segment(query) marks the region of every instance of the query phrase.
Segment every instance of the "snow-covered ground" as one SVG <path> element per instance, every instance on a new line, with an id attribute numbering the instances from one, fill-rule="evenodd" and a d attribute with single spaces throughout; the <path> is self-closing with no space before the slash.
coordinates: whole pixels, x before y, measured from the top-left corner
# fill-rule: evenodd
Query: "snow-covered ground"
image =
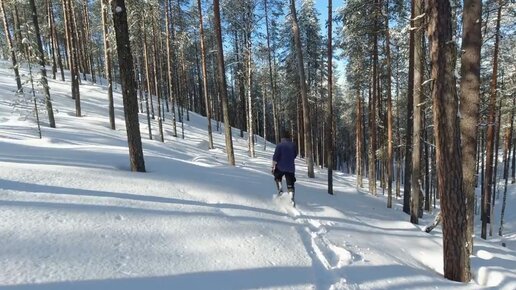
<path id="1" fill-rule="evenodd" d="M 165 144 L 148 138 L 145 115 L 140 115 L 146 173 L 130 172 L 120 93 L 115 93 L 116 131 L 108 128 L 106 87 L 87 83 L 81 85 L 82 117 L 77 118 L 68 82 L 50 81 L 57 128 L 47 128 L 47 115 L 41 114 L 43 139 L 38 138 L 33 116 L 25 118 L 13 110 L 15 83 L 8 62 L 1 61 L 0 69 L 0 289 L 437 289 L 516 289 L 516 186 L 510 185 L 507 204 L 504 240 L 497 236 L 499 215 L 495 217 L 494 236 L 485 241 L 476 237 L 472 266 L 475 280 L 466 285 L 449 281 L 442 277 L 442 235 L 440 226 L 428 235 L 422 230 L 434 217 L 426 214 L 420 225 L 413 225 L 401 210 L 401 200 L 396 200 L 394 209 L 387 209 L 385 196 L 374 197 L 356 188 L 354 176 L 335 173 L 335 196 L 326 194 L 326 170 L 316 171 L 316 179 L 307 179 L 303 160 L 297 159 L 297 209 L 293 209 L 285 199 L 273 199 L 275 189 L 270 173 L 270 161 L 274 146 L 270 143 L 263 151 L 263 140 L 258 137 L 257 158 L 248 158 L 246 140 L 239 137 L 238 130 L 233 131 L 237 166 L 227 166 L 222 130 L 213 132 L 217 149 L 208 150 L 205 118 L 193 113 L 189 122 L 185 122 L 185 139 L 172 137 L 170 113 L 165 116 Z M 501 206 L 501 198 L 496 205 L 497 213 Z"/>

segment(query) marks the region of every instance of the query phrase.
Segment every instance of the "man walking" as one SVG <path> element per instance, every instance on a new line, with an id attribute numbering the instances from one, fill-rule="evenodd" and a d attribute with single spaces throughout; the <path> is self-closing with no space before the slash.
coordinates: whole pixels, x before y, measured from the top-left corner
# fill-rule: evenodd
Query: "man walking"
<path id="1" fill-rule="evenodd" d="M 296 180 L 295 175 L 295 159 L 297 155 L 297 147 L 291 140 L 290 132 L 287 130 L 283 130 L 282 135 L 281 142 L 277 145 L 273 156 L 272 169 L 272 173 L 274 176 L 279 196 L 283 193 L 282 186 L 282 179 L 284 175 L 286 180 L 287 186 L 287 190 L 290 196 L 292 204 L 295 208 L 295 198 L 294 200 L 295 193 L 294 184 Z"/>

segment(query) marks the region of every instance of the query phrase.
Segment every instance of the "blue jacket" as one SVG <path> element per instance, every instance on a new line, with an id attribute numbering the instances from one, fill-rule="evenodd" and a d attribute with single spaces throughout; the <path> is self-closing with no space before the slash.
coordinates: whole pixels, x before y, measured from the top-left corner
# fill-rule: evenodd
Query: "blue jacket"
<path id="1" fill-rule="evenodd" d="M 276 168 L 283 172 L 295 173 L 295 159 L 297 155 L 297 148 L 295 144 L 291 141 L 287 139 L 282 139 L 280 143 L 276 146 L 275 151 L 273 157 L 273 161 L 277 162 Z"/>

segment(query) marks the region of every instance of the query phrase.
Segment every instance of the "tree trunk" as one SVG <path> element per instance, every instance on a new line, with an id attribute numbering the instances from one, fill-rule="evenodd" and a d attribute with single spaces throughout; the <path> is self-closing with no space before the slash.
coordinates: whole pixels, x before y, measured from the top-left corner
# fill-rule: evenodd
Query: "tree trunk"
<path id="1" fill-rule="evenodd" d="M 425 171 L 424 176 L 424 210 L 431 213 L 431 204 L 432 200 L 430 192 L 430 179 L 431 181 L 430 174 L 430 151 L 429 149 L 431 141 L 429 139 L 428 132 L 427 128 L 428 128 L 426 115 L 423 112 L 423 129 L 424 127 L 423 136 L 424 140 L 423 144 L 423 148 L 424 168 Z"/>
<path id="2" fill-rule="evenodd" d="M 79 86 L 79 63 L 77 53 L 77 41 L 75 32 L 76 28 L 74 25 L 73 15 L 70 0 L 63 0 L 63 11 L 65 15 L 65 21 L 66 33 L 69 49 L 69 62 L 71 78 L 71 85 L 72 97 L 75 101 L 76 116 L 79 117 L 82 115 L 81 112 L 80 95 Z"/>
<path id="3" fill-rule="evenodd" d="M 154 119 L 153 101 L 152 94 L 151 80 L 151 76 L 148 52 L 147 45 L 146 29 L 145 20 L 142 20 L 143 43 L 143 52 L 145 71 L 146 94 L 146 100 L 148 108 L 147 110 L 152 119 Z M 152 140 L 152 136 L 150 139 Z"/>
<path id="4" fill-rule="evenodd" d="M 389 20 L 389 1 L 386 1 L 386 17 L 385 21 L 386 25 L 386 39 L 385 43 L 386 49 L 386 54 L 387 78 L 386 82 L 387 92 L 387 162 L 387 186 L 388 192 L 387 207 L 392 209 L 392 184 L 393 154 L 393 127 L 392 104 L 391 82 L 392 74 L 392 67 L 391 60 L 390 43 Z"/>
<path id="5" fill-rule="evenodd" d="M 493 60 L 493 70 L 490 88 L 490 95 L 488 107 L 487 133 L 486 152 L 486 162 L 485 169 L 483 198 L 481 216 L 482 221 L 481 234 L 481 238 L 486 239 L 487 237 L 487 224 L 492 222 L 490 221 L 491 203 L 491 186 L 493 178 L 493 161 L 494 143 L 496 108 L 497 82 L 498 62 L 499 45 L 500 35 L 501 4 L 499 3 L 496 28 L 496 35 Z"/>
<path id="6" fill-rule="evenodd" d="M 266 25 L 266 31 L 268 59 L 269 77 L 271 93 L 271 97 L 273 112 L 273 118 L 275 143 L 278 144 L 280 141 L 280 137 L 278 117 L 276 115 L 276 92 L 274 84 L 272 54 L 271 50 L 270 39 L 268 9 L 268 0 L 264 0 L 264 5 Z"/>
<path id="7" fill-rule="evenodd" d="M 200 38 L 201 51 L 202 69 L 202 77 L 204 98 L 206 110 L 206 116 L 208 124 L 208 129 L 209 149 L 214 149 L 213 139 L 212 135 L 211 116 L 211 111 L 210 98 L 208 92 L 208 82 L 206 62 L 206 51 L 204 31 L 203 24 L 203 20 L 201 0 L 197 0 L 198 10 L 199 16 Z"/>
<path id="8" fill-rule="evenodd" d="M 251 28 L 247 27 L 246 35 L 245 39 L 246 43 L 246 80 L 247 109 L 248 133 L 249 151 L 249 155 L 251 158 L 255 158 L 254 131 L 254 119 L 253 108 L 252 85 L 252 55 Z M 250 17 L 252 13 L 249 9 L 248 13 L 248 17 L 247 22 L 252 21 Z M 249 24 L 245 25 L 249 27 Z"/>
<path id="9" fill-rule="evenodd" d="M 414 52 L 413 87 L 413 135 L 412 139 L 413 143 L 412 154 L 412 166 L 411 189 L 411 223 L 418 224 L 419 210 L 422 197 L 421 188 L 422 188 L 421 175 L 421 158 L 422 108 L 422 92 L 421 88 L 423 75 L 423 50 L 422 43 L 424 34 L 423 21 L 423 4 L 421 0 L 412 0 L 412 4 L 414 7 L 414 13 L 412 16 L 414 23 Z"/>
<path id="10" fill-rule="evenodd" d="M 138 106 L 133 68 L 133 60 L 131 52 L 129 37 L 129 32 L 127 20 L 127 12 L 124 0 L 113 0 L 111 3 L 112 7 L 113 19 L 115 31 L 118 56 L 120 72 L 126 126 L 129 150 L 130 163 L 132 171 L 145 172 L 145 166 L 141 139 L 139 126 L 138 113 Z"/>
<path id="11" fill-rule="evenodd" d="M 491 199 L 490 217 L 489 230 L 489 236 L 493 236 L 493 227 L 495 222 L 494 218 L 494 214 L 495 202 L 497 198 L 498 165 L 498 158 L 500 135 L 502 108 L 502 101 L 500 98 L 497 113 L 497 121 L 495 127 L 495 133 L 494 137 L 495 139 L 494 152 L 494 157 L 493 161 L 494 165 L 493 174 L 493 185 Z"/>
<path id="12" fill-rule="evenodd" d="M 52 129 L 56 127 L 52 105 L 49 89 L 47 77 L 46 73 L 44 52 L 40 34 L 40 30 L 38 21 L 36 5 L 35 4 L 35 0 L 29 0 L 32 12 L 32 19 L 34 27 L 37 44 L 38 54 L 38 62 L 40 66 L 41 78 L 41 84 L 42 84 L 45 96 L 45 101 L 47 112 L 49 119 L 49 125 Z"/>
<path id="13" fill-rule="evenodd" d="M 411 187 L 412 165 L 413 121 L 413 108 L 414 78 L 414 29 L 410 29 L 409 38 L 409 58 L 408 79 L 407 102 L 407 127 L 405 139 L 405 156 L 404 189 L 403 211 L 409 215 L 411 212 L 410 207 Z M 411 16 L 410 27 L 414 28 L 415 24 L 414 20 L 415 16 L 415 5 L 411 5 Z"/>
<path id="14" fill-rule="evenodd" d="M 373 12 L 374 14 L 374 18 L 372 58 L 372 98 L 370 98 L 369 125 L 369 177 L 369 192 L 376 196 L 377 194 L 376 180 L 377 172 L 376 164 L 377 158 L 376 159 L 377 141 L 377 121 L 378 107 L 377 107 L 379 95 L 378 94 L 378 22 L 378 12 L 379 0 L 375 0 Z"/>
<path id="15" fill-rule="evenodd" d="M 3 20 L 4 30 L 8 47 L 8 49 L 11 53 L 11 58 L 16 81 L 17 87 L 18 92 L 22 93 L 23 92 L 23 88 L 21 82 L 16 54 L 16 52 L 13 46 L 7 19 L 6 12 L 5 14 L 4 1 L 6 0 L 0 0 L 0 7 Z"/>
<path id="16" fill-rule="evenodd" d="M 53 32 L 55 28 L 53 24 L 52 17 L 53 12 L 51 0 L 47 0 L 45 1 L 47 12 L 47 20 L 48 30 L 49 48 L 48 46 L 50 56 L 52 60 L 52 78 L 55 80 L 57 77 L 57 68 L 56 53 L 55 48 L 56 50 L 55 40 L 53 36 L 54 34 Z"/>
<path id="17" fill-rule="evenodd" d="M 177 137 L 176 116 L 176 106 L 177 98 L 176 89 L 174 85 L 175 80 L 174 71 L 174 65 L 172 64 L 173 54 L 172 38 L 175 33 L 173 27 L 171 30 L 172 20 L 171 22 L 172 15 L 171 6 L 169 2 L 171 0 L 165 0 L 165 5 L 166 15 L 165 20 L 167 40 L 167 66 L 169 90 L 169 96 L 172 107 L 172 113 L 173 137 Z"/>
<path id="18" fill-rule="evenodd" d="M 221 24 L 220 15 L 219 0 L 214 0 L 214 13 L 215 29 L 217 50 L 217 54 L 219 89 L 223 112 L 225 134 L 226 150 L 229 164 L 234 166 L 235 162 L 232 138 L 231 125 L 230 126 L 229 114 L 226 79 L 225 74 L 225 70 L 223 48 L 222 36 L 221 31 Z"/>
<path id="19" fill-rule="evenodd" d="M 152 53 L 154 84 L 154 90 L 156 95 L 158 108 L 157 107 L 158 115 L 158 128 L 160 136 L 160 141 L 164 143 L 164 138 L 162 117 L 161 106 L 162 106 L 161 101 L 162 96 L 161 91 L 159 84 L 162 82 L 159 78 L 159 70 L 162 70 L 159 66 L 158 57 L 158 50 L 156 47 L 159 42 L 159 38 L 156 32 L 156 28 L 157 16 L 158 12 L 153 9 L 151 11 L 151 15 L 154 15 L 156 18 L 153 17 L 152 22 L 152 33 L 154 41 L 152 43 Z"/>
<path id="20" fill-rule="evenodd" d="M 362 127 L 362 114 L 361 97 L 360 92 L 357 85 L 356 108 L 356 124 L 355 122 L 356 130 L 356 141 L 355 139 L 356 145 L 356 164 L 357 184 L 357 188 L 362 188 L 363 186 L 362 172 L 363 172 L 362 148 L 363 147 L 362 140 L 363 136 Z"/>
<path id="21" fill-rule="evenodd" d="M 333 162 L 334 150 L 333 145 L 334 141 L 333 124 L 333 77 L 332 72 L 333 64 L 332 59 L 333 59 L 332 36 L 332 0 L 328 0 L 328 42 L 327 46 L 328 60 L 328 96 L 326 128 L 326 153 L 328 173 L 328 193 L 333 195 Z"/>
<path id="22" fill-rule="evenodd" d="M 515 146 L 512 144 L 514 121 L 515 110 L 516 104 L 516 98 L 513 98 L 513 101 L 510 119 L 510 127 L 505 129 L 504 148 L 504 175 L 505 183 L 502 204 L 499 232 L 498 231 L 499 236 L 503 236 L 503 229 L 504 219 L 507 201 L 507 190 L 508 184 L 509 158 L 511 146 Z"/>
<path id="23" fill-rule="evenodd" d="M 433 0 L 428 2 L 429 21 L 428 32 L 431 43 L 430 47 L 431 63 L 431 75 L 433 82 L 433 90 L 432 94 L 433 106 L 434 133 L 436 141 L 436 161 L 438 185 L 438 189 L 441 199 L 441 205 L 443 236 L 444 277 L 451 280 L 465 282 L 469 281 L 469 266 L 470 262 L 466 247 L 466 214 L 462 175 L 459 119 L 458 114 L 458 99 L 456 93 L 456 81 L 454 76 L 456 59 L 456 51 L 452 33 L 451 9 L 449 1 L 439 1 Z"/>
<path id="24" fill-rule="evenodd" d="M 85 30 L 85 37 L 86 39 L 85 44 L 87 52 L 86 51 L 88 65 L 88 69 L 91 75 L 92 81 L 94 83 L 96 83 L 96 78 L 94 66 L 93 55 L 92 42 L 91 44 L 92 38 L 90 24 L 88 10 L 88 0 L 84 0 L 83 3 L 84 14 Z"/>
<path id="25" fill-rule="evenodd" d="M 315 178 L 314 169 L 314 164 L 312 146 L 312 139 L 310 117 L 308 98 L 306 81 L 303 62 L 303 54 L 301 44 L 300 34 L 295 5 L 295 0 L 290 0 L 290 7 L 292 18 L 292 30 L 294 37 L 295 49 L 296 51 L 297 67 L 299 74 L 300 90 L 302 105 L 304 129 L 304 143 L 305 157 L 308 169 L 308 178 Z"/>
<path id="26" fill-rule="evenodd" d="M 57 33 L 53 11 L 53 7 L 52 0 L 49 0 L 49 7 L 51 32 L 51 36 L 53 40 L 52 42 L 54 46 L 54 53 L 56 57 L 58 67 L 59 67 L 61 75 L 61 80 L 65 82 L 64 72 L 61 53 L 60 49 L 59 40 Z"/>
<path id="27" fill-rule="evenodd" d="M 112 63 L 111 56 L 111 49 L 109 41 L 108 28 L 108 22 L 107 9 L 106 4 L 107 6 L 106 0 L 101 0 L 102 18 L 103 31 L 104 51 L 104 58 L 105 74 L 108 86 L 109 117 L 110 123 L 110 127 L 112 130 L 116 130 L 115 123 L 115 116 L 114 107 L 113 90 L 112 74 L 111 61 Z"/>
<path id="28" fill-rule="evenodd" d="M 514 146 L 513 144 L 512 159 L 512 163 L 511 180 L 512 178 L 511 182 L 513 185 L 516 181 L 515 175 L 516 171 L 516 143 Z"/>
<path id="29" fill-rule="evenodd" d="M 69 0 L 70 10 L 69 12 L 71 15 L 70 19 L 73 21 L 74 30 L 73 28 L 75 39 L 75 45 L 76 49 L 75 52 L 77 55 L 77 59 L 78 77 L 82 71 L 83 75 L 83 79 L 86 80 L 86 75 L 87 67 L 84 55 L 85 55 L 86 51 L 85 46 L 85 40 L 83 36 L 83 29 L 79 29 L 79 27 L 83 28 L 83 24 L 77 22 L 81 19 L 76 15 L 75 1 Z M 79 83 L 81 78 L 78 78 Z"/>
<path id="30" fill-rule="evenodd" d="M 13 5 L 13 14 L 14 34 L 15 44 L 14 46 L 18 52 L 19 50 L 25 59 L 27 59 L 30 55 L 28 48 L 28 45 L 23 43 L 23 38 L 22 34 L 21 27 L 18 10 L 18 5 Z M 4 1 L 6 0 L 1 0 Z"/>

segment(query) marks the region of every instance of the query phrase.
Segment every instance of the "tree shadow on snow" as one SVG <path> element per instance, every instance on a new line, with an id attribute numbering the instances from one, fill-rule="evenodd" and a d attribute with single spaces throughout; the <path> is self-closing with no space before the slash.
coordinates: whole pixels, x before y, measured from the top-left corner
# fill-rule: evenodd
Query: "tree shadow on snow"
<path id="1" fill-rule="evenodd" d="M 267 267 L 269 268 L 247 269 L 241 269 L 222 271 L 200 272 L 158 277 L 111 278 L 113 279 L 56 282 L 36 284 L 27 284 L 8 286 L 0 286 L 0 289 L 11 290 L 60 290 L 115 289 L 134 290 L 147 289 L 159 290 L 180 289 L 246 289 L 269 288 L 307 288 L 314 282 L 310 280 L 312 273 L 310 267 Z"/>

